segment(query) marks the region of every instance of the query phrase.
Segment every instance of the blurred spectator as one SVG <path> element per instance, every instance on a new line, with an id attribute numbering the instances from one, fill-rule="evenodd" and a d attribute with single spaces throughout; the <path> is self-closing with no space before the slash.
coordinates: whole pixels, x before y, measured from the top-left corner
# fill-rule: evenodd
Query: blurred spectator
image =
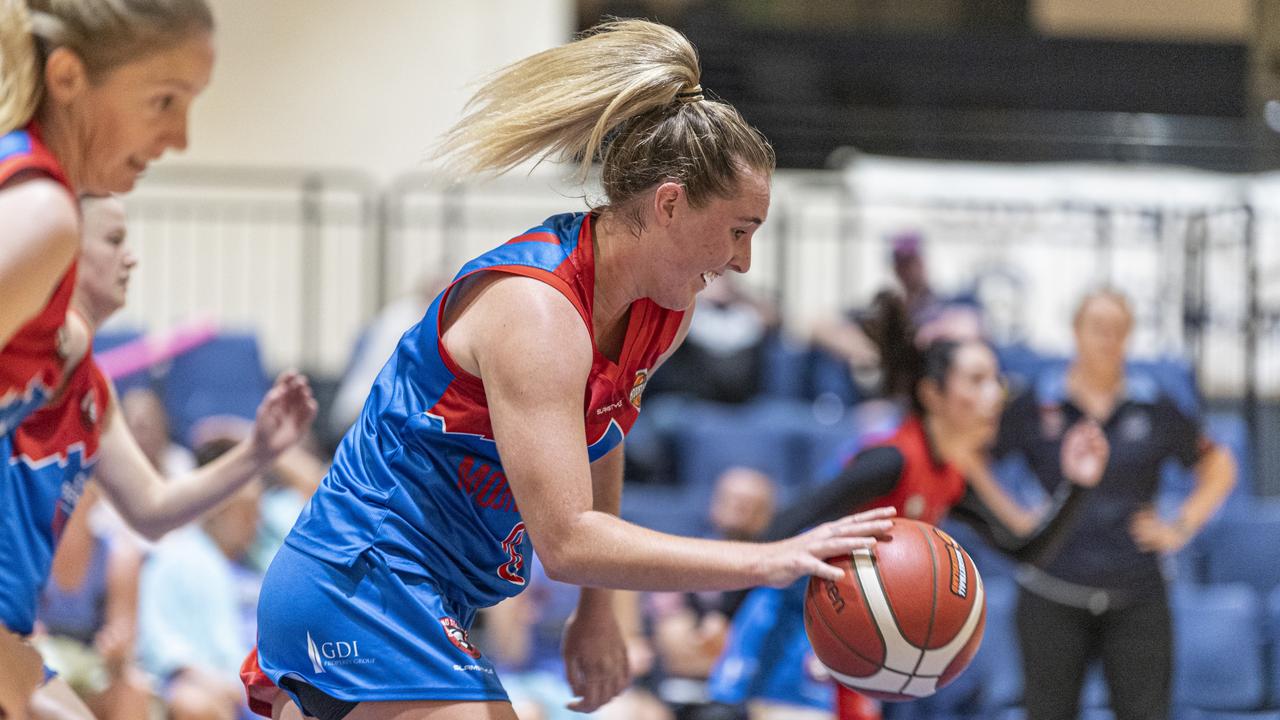
<path id="1" fill-rule="evenodd" d="M 446 286 L 448 279 L 432 275 L 424 275 L 419 279 L 411 293 L 384 306 L 361 332 L 357 340 L 330 409 L 328 419 L 328 430 L 336 439 L 342 437 L 359 415 L 376 377 L 391 356 L 403 334 L 419 322 L 434 299 Z"/>
<path id="2" fill-rule="evenodd" d="M 249 483 L 197 525 L 175 531 L 158 543 L 142 572 L 139 615 L 139 656 L 147 670 L 163 681 L 163 694 L 174 720 L 230 720 L 250 717 L 239 678 L 240 663 L 255 643 L 257 596 L 263 574 L 248 565 L 248 554 L 259 527 L 262 484 L 256 480 Z M 207 464 L 237 445 L 233 439 L 209 442 L 197 449 L 199 465 Z"/>
<path id="3" fill-rule="evenodd" d="M 914 232 L 904 232 L 893 237 L 891 256 L 893 273 L 898 282 L 898 289 L 878 291 L 869 308 L 853 308 L 836 318 L 820 322 L 812 329 L 812 343 L 817 350 L 828 353 L 848 364 L 852 375 L 859 388 L 871 394 L 893 394 L 893 389 L 881 373 L 883 367 L 894 367 L 894 362 L 881 362 L 879 345 L 872 339 L 879 333 L 873 326 L 883 315 L 882 306 L 890 295 L 900 298 L 915 334 L 915 343 L 921 349 L 942 338 L 959 341 L 984 337 L 983 319 L 974 300 L 965 296 L 943 297 L 935 293 L 928 279 L 922 244 L 922 236 Z"/>
<path id="4" fill-rule="evenodd" d="M 147 679 L 134 662 L 139 574 L 142 560 L 141 550 L 126 537 L 113 537 L 94 531 L 89 518 L 101 499 L 96 485 L 90 482 L 64 530 L 53 561 L 50 580 L 41 594 L 35 643 L 49 667 L 58 672 L 96 715 L 105 720 L 129 720 L 146 717 L 153 700 Z"/>
<path id="5" fill-rule="evenodd" d="M 742 592 L 703 592 L 699 593 L 653 593 L 648 596 L 647 606 L 653 622 L 655 643 L 662 676 L 657 685 L 657 696 L 674 709 L 677 720 L 694 720 L 710 716 L 703 714 L 709 700 L 707 680 L 724 647 L 733 610 L 740 604 Z M 769 526 L 774 516 L 776 485 L 770 477 L 756 470 L 743 467 L 734 467 L 725 471 L 717 481 L 708 511 L 708 516 L 716 538 L 737 541 L 757 540 Z"/>
<path id="6" fill-rule="evenodd" d="M 121 411 L 141 450 L 157 471 L 166 476 L 176 476 L 186 473 L 195 467 L 195 458 L 188 449 L 172 441 L 168 414 L 159 395 L 149 388 L 132 388 L 121 397 Z"/>
<path id="7" fill-rule="evenodd" d="M 765 345 L 771 334 L 778 331 L 778 312 L 773 305 L 754 296 L 742 287 L 734 276 L 727 275 L 717 279 L 697 296 L 695 310 L 686 340 L 662 366 L 662 371 L 651 376 L 646 392 L 649 398 L 665 393 L 678 393 L 705 400 L 727 403 L 741 403 L 756 397 L 762 389 Z"/>
<path id="8" fill-rule="evenodd" d="M 1067 368 L 1047 371 L 1005 409 L 994 456 L 1023 454 L 1044 489 L 1053 493 L 1064 481 L 1058 459 L 1066 429 L 1084 418 L 1098 422 L 1111 446 L 1110 458 L 1098 488 L 1082 510 L 1078 524 L 1067 534 L 1060 555 L 1021 567 L 1017 623 L 1024 669 L 1027 720 L 1063 720 L 1076 717 L 1087 664 L 1100 658 L 1110 692 L 1110 703 L 1118 720 L 1159 720 L 1170 717 L 1172 652 L 1171 621 L 1159 554 L 1177 552 L 1202 528 L 1226 498 L 1235 482 L 1234 458 L 1204 435 L 1191 407 L 1180 407 L 1153 379 L 1126 371 L 1125 352 L 1134 317 L 1126 297 L 1112 290 L 1100 290 L 1084 297 L 1073 320 L 1077 355 Z M 1173 519 L 1158 518 L 1153 509 L 1163 462 L 1170 458 L 1195 469 L 1196 485 Z"/>
<path id="9" fill-rule="evenodd" d="M 671 720 L 671 713 L 645 689 L 636 687 L 629 689 L 594 713 L 585 716 L 566 707 L 572 696 L 565 674 L 561 645 L 566 622 L 577 606 L 580 588 L 549 579 L 535 553 L 531 561 L 529 587 L 520 594 L 481 611 L 480 620 L 483 631 L 482 649 L 497 667 L 516 713 L 523 720 L 572 720 L 589 716 L 606 720 Z M 635 593 L 617 592 L 615 596 L 619 623 L 627 639 L 627 652 L 633 678 L 646 675 L 653 666 L 653 652 L 642 631 Z"/>

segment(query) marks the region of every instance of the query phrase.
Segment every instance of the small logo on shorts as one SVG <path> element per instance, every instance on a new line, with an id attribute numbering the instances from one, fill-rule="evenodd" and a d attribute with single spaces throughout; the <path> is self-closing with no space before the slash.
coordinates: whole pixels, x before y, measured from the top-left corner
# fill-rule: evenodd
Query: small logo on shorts
<path id="1" fill-rule="evenodd" d="M 439 619 L 440 622 L 446 634 L 453 645 L 473 659 L 478 659 L 481 654 L 478 648 L 469 641 L 468 634 L 453 618 L 445 616 Z"/>
<path id="2" fill-rule="evenodd" d="M 306 637 L 308 655 L 313 667 L 314 672 L 318 674 L 325 672 L 322 662 L 321 655 L 308 630 Z"/>
<path id="3" fill-rule="evenodd" d="M 374 663 L 375 659 L 360 656 L 359 641 L 324 641 L 316 643 L 308 631 L 306 635 L 308 657 L 311 662 L 315 673 L 326 673 L 324 666 L 366 665 Z"/>

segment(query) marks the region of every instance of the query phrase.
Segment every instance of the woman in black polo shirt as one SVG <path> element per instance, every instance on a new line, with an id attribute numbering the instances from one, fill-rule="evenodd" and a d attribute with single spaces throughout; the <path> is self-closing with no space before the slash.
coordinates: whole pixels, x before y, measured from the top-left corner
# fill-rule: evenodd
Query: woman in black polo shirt
<path id="1" fill-rule="evenodd" d="M 1061 548 L 1047 563 L 1024 565 L 1019 574 L 1020 593 L 1017 620 L 1025 677 L 1027 720 L 1075 720 L 1088 661 L 1101 658 L 1117 720 L 1163 720 L 1170 716 L 1172 645 L 1169 610 L 1158 555 L 1182 549 L 1221 505 L 1235 483 L 1235 466 L 1228 452 L 1204 437 L 1191 408 L 1182 408 L 1150 378 L 1125 371 L 1125 348 L 1134 319 L 1126 297 L 1112 290 L 1099 290 L 1084 297 L 1073 321 L 1077 354 L 1068 368 L 1044 373 L 1006 408 L 994 455 L 1023 454 L 1044 488 L 1051 492 L 1063 482 L 1059 460 L 1064 431 L 1085 417 L 1101 424 L 1111 449 L 1107 468 Z M 1160 519 L 1153 510 L 1162 464 L 1168 457 L 1195 469 L 1195 486 L 1173 519 Z"/>

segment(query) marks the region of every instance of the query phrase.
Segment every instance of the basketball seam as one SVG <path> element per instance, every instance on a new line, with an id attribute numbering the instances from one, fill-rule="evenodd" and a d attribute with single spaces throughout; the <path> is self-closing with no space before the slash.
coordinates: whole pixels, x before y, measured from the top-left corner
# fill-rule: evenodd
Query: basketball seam
<path id="1" fill-rule="evenodd" d="M 883 668 L 883 663 L 872 660 L 847 643 L 845 640 L 824 616 L 821 612 L 814 611 L 806 607 L 805 612 L 815 616 L 827 630 L 830 637 L 836 640 L 850 652 L 854 655 L 863 660 L 877 669 Z M 882 647 L 884 644 L 883 637 L 881 637 Z M 874 627 L 874 616 L 871 616 L 873 620 L 872 624 Z"/>
<path id="2" fill-rule="evenodd" d="M 866 611 L 867 617 L 871 620 L 870 625 L 874 628 L 883 651 L 884 658 L 879 662 L 872 662 L 873 665 L 879 668 L 883 668 L 888 659 L 888 643 L 876 619 L 876 614 L 868 598 L 867 590 L 858 571 L 856 559 L 851 551 L 850 556 L 850 571 L 853 575 L 858 587 L 861 603 Z M 883 579 L 879 575 L 879 567 L 874 551 L 869 551 L 873 561 L 872 566 L 883 589 Z"/>
<path id="3" fill-rule="evenodd" d="M 936 623 L 936 617 L 938 605 L 938 574 L 940 570 L 934 539 L 924 527 L 918 527 L 924 538 L 929 551 L 932 569 L 931 576 L 932 592 L 930 598 L 930 613 L 924 640 L 921 646 L 922 651 L 913 670 L 912 675 L 915 676 L 928 653 L 931 646 L 932 633 Z"/>
<path id="4" fill-rule="evenodd" d="M 898 617 L 895 606 L 890 597 L 888 587 L 882 574 L 878 557 L 873 550 L 872 555 L 872 569 L 879 583 L 890 616 L 901 637 L 909 642 L 902 630 L 903 625 Z M 888 644 L 875 619 L 875 613 L 866 597 L 865 588 L 861 588 L 861 579 L 859 574 L 859 585 L 869 612 L 885 650 L 885 663 L 888 659 Z M 905 691 L 914 676 L 914 672 L 910 674 L 895 670 L 893 672 L 904 675 L 906 679 L 896 695 L 907 695 Z M 915 663 L 917 669 L 923 655 L 923 648 L 918 649 L 922 652 Z M 880 667 L 888 669 L 883 662 Z"/>

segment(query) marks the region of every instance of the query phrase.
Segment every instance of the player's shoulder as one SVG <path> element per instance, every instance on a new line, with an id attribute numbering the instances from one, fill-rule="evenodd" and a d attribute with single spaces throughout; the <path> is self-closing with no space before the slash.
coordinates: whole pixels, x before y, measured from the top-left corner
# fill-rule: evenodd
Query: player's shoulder
<path id="1" fill-rule="evenodd" d="M 36 240 L 52 241 L 63 240 L 69 237 L 78 245 L 79 223 L 79 210 L 75 199 L 63 184 L 44 174 L 33 172 L 22 174 L 0 187 L 0 214 L 6 227 L 14 228 L 22 219 L 37 219 L 27 225 L 32 229 L 28 234 Z"/>

